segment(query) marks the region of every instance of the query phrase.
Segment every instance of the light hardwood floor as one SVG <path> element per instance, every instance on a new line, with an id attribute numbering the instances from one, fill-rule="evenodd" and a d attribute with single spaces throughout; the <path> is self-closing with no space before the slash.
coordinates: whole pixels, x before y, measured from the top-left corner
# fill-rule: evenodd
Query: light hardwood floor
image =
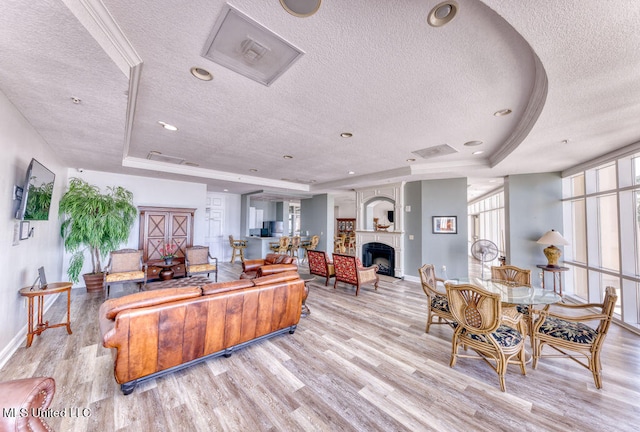
<path id="1" fill-rule="evenodd" d="M 103 297 L 74 289 L 72 301 L 72 336 L 64 328 L 52 329 L 35 338 L 32 348 L 20 348 L 0 371 L 0 381 L 33 376 L 53 376 L 58 387 L 51 408 L 89 408 L 90 417 L 48 419 L 56 431 L 430 431 L 494 431 L 505 430 L 554 431 L 636 431 L 640 422 L 640 338 L 615 325 L 606 339 L 602 361 L 604 389 L 596 391 L 591 372 L 566 359 L 542 359 L 536 371 L 529 366 L 525 377 L 512 365 L 506 375 L 507 393 L 500 392 L 497 376 L 484 362 L 460 358 L 455 368 L 449 368 L 451 329 L 446 326 L 433 326 L 430 334 L 425 334 L 426 299 L 419 284 L 383 276 L 377 292 L 365 286 L 356 298 L 352 288 L 342 284 L 335 290 L 320 280 L 312 282 L 307 303 L 312 314 L 302 319 L 294 335 L 285 334 L 244 348 L 228 358 L 220 357 L 141 385 L 130 396 L 123 396 L 113 377 L 113 364 L 110 351 L 101 346 L 96 316 Z M 58 298 L 46 316 L 52 323 L 63 317 L 66 299 Z M 236 279 L 241 265 L 222 264 L 219 280 Z"/>

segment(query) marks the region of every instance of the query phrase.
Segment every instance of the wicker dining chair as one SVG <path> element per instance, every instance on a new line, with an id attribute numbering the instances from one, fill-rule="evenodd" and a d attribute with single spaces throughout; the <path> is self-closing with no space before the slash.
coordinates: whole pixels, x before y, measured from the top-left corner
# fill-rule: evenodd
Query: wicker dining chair
<path id="1" fill-rule="evenodd" d="M 508 285 L 513 284 L 531 286 L 531 270 L 527 269 L 523 269 L 512 265 L 506 265 L 502 266 L 491 266 L 491 277 L 493 281 L 503 282 Z M 518 305 L 514 306 L 511 306 L 516 308 L 517 312 L 521 313 L 525 316 L 522 322 L 522 326 L 520 331 L 524 334 L 528 334 L 531 336 L 532 317 L 530 313 L 530 307 L 526 305 Z M 507 305 L 503 304 L 503 308 Z"/>
<path id="2" fill-rule="evenodd" d="M 436 283 L 440 282 L 444 285 L 444 280 L 436 277 L 434 264 L 424 264 L 419 270 L 422 287 L 427 297 L 429 305 L 428 314 L 425 333 L 429 333 L 431 324 L 447 324 L 453 327 L 455 322 L 454 318 L 450 311 L 448 301 L 446 290 L 444 288 L 440 289 Z"/>
<path id="3" fill-rule="evenodd" d="M 502 281 L 516 283 L 522 285 L 531 285 L 531 270 L 525 269 L 510 265 L 506 265 L 502 266 L 491 266 L 491 276 L 492 280 Z"/>
<path id="4" fill-rule="evenodd" d="M 282 254 L 288 254 L 289 247 L 291 242 L 291 238 L 287 236 L 281 236 L 278 242 L 275 242 L 270 245 L 270 248 L 273 253 Z"/>
<path id="5" fill-rule="evenodd" d="M 293 236 L 291 239 L 289 247 L 289 255 L 292 257 L 299 258 L 299 251 L 301 243 L 301 239 L 300 236 Z"/>
<path id="6" fill-rule="evenodd" d="M 457 285 L 446 283 L 445 285 L 448 296 L 450 310 L 457 323 L 452 340 L 452 352 L 450 366 L 454 367 L 458 357 L 471 358 L 478 358 L 486 361 L 499 376 L 501 390 L 506 392 L 505 373 L 509 364 L 518 364 L 523 375 L 526 375 L 525 360 L 525 337 L 516 329 L 522 316 L 518 314 L 510 318 L 505 317 L 502 312 L 500 294 L 487 291 L 480 287 L 469 284 L 461 284 Z M 478 355 L 457 354 L 460 346 L 474 350 Z M 510 320 L 509 325 L 506 324 L 506 319 Z"/>
<path id="7" fill-rule="evenodd" d="M 543 357 L 562 357 L 571 359 L 592 372 L 596 388 L 601 389 L 602 385 L 600 353 L 610 325 L 618 296 L 615 288 L 610 286 L 605 288 L 605 295 L 602 303 L 578 304 L 556 303 L 546 310 L 534 311 L 534 315 L 539 315 L 534 324 L 533 335 L 534 339 L 533 368 L 537 367 L 538 360 Z M 544 345 L 549 346 L 560 354 L 541 354 Z M 558 313 L 557 308 L 570 311 L 568 315 Z M 584 322 L 595 322 L 598 326 L 590 326 Z M 579 315 L 575 315 L 579 311 L 583 312 Z M 592 310 L 597 308 L 597 312 Z"/>
<path id="8" fill-rule="evenodd" d="M 320 237 L 317 235 L 313 235 L 309 241 L 305 242 L 302 243 L 302 248 L 304 249 L 304 253 L 302 261 L 308 260 L 308 251 L 310 250 L 314 250 L 318 247 Z"/>

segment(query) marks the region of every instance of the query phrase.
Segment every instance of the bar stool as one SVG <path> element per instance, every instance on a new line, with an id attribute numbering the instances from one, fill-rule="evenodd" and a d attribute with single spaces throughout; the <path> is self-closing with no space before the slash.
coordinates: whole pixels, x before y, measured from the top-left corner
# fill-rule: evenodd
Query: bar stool
<path id="1" fill-rule="evenodd" d="M 241 262 L 244 262 L 244 250 L 247 246 L 247 240 L 234 240 L 233 236 L 229 234 L 229 243 L 233 250 L 231 259 L 230 263 L 234 263 L 236 256 L 240 256 Z"/>

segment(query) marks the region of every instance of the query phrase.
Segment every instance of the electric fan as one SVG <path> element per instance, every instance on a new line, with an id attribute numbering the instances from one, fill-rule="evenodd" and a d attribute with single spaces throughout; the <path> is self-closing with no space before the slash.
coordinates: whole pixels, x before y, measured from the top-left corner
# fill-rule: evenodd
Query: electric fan
<path id="1" fill-rule="evenodd" d="M 473 243 L 471 247 L 471 253 L 474 258 L 481 261 L 482 280 L 484 280 L 484 276 L 485 262 L 489 262 L 494 260 L 498 255 L 498 249 L 495 243 L 489 240 L 481 239 Z"/>

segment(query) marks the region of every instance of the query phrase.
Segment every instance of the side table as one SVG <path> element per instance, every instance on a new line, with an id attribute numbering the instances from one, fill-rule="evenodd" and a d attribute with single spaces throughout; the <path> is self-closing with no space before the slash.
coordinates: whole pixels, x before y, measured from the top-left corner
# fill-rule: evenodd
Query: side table
<path id="1" fill-rule="evenodd" d="M 545 286 L 544 280 L 546 271 L 552 273 L 553 283 L 553 287 L 554 293 L 558 293 L 562 297 L 562 277 L 561 273 L 569 270 L 569 267 L 553 267 L 546 265 L 537 265 L 536 267 L 542 269 L 542 287 L 544 290 Z"/>
<path id="2" fill-rule="evenodd" d="M 43 288 L 27 287 L 21 288 L 19 292 L 21 296 L 27 297 L 28 301 L 28 319 L 27 348 L 31 346 L 34 335 L 40 335 L 45 329 L 66 326 L 68 334 L 72 334 L 70 323 L 70 311 L 71 291 L 72 283 L 68 282 L 47 283 Z M 48 321 L 43 321 L 44 296 L 54 294 L 62 293 L 67 292 L 67 317 L 66 322 L 50 325 Z M 34 297 L 37 301 L 37 323 L 34 323 Z"/>
<path id="3" fill-rule="evenodd" d="M 314 280 L 315 276 L 311 274 L 300 274 L 300 278 L 304 281 L 305 290 L 302 301 L 302 309 L 301 316 L 303 317 L 307 317 L 311 312 L 307 305 L 306 304 L 306 300 L 308 296 L 309 292 L 309 290 L 308 283 Z"/>

